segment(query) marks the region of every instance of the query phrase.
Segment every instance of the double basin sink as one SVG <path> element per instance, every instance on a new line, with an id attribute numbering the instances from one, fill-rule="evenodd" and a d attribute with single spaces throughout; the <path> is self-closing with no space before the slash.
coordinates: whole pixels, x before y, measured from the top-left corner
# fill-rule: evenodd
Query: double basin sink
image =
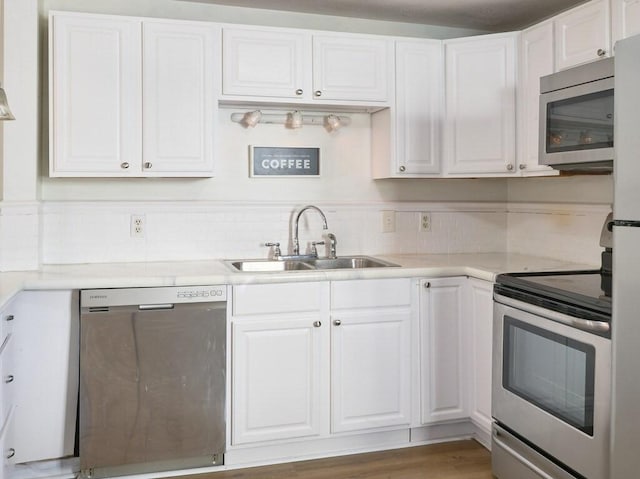
<path id="1" fill-rule="evenodd" d="M 329 258 L 293 259 L 275 260 L 263 259 L 229 260 L 224 262 L 237 272 L 269 272 L 290 271 L 313 270 L 358 269 L 390 267 L 398 267 L 399 265 L 376 258 L 367 256 L 342 256 L 344 257 Z"/>

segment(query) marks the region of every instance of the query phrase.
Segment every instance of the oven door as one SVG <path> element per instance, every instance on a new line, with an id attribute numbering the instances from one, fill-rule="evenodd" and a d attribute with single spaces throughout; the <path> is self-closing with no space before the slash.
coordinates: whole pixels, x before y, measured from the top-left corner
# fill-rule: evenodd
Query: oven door
<path id="1" fill-rule="evenodd" d="M 614 153 L 614 78 L 612 77 L 568 88 L 540 94 L 540 163 L 560 169 L 565 169 L 600 168 L 610 171 Z"/>
<path id="2" fill-rule="evenodd" d="M 497 423 L 528 443 L 535 449 L 568 469 L 589 478 L 606 478 L 608 469 L 611 345 L 609 339 L 568 325 L 574 318 L 496 294 L 494 305 L 494 344 L 492 414 Z"/>

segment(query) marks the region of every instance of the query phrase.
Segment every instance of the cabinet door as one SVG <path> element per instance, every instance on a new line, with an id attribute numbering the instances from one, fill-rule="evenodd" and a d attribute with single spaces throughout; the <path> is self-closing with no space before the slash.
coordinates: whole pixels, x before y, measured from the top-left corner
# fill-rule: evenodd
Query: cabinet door
<path id="1" fill-rule="evenodd" d="M 143 90 L 143 168 L 146 176 L 162 175 L 187 176 L 212 176 L 215 125 L 217 111 L 215 63 L 219 56 L 216 28 L 208 25 L 183 22 L 151 22 L 143 24 L 143 69 L 144 73 Z"/>
<path id="2" fill-rule="evenodd" d="M 15 306 L 14 333 L 13 337 L 15 354 L 14 377 L 16 406 L 13 415 L 12 428 L 7 438 L 7 446 L 15 449 L 15 454 L 9 462 L 18 463 L 60 458 L 74 455 L 78 389 L 79 342 L 78 294 L 70 291 L 24 291 L 18 296 Z"/>
<path id="3" fill-rule="evenodd" d="M 331 431 L 335 433 L 406 424 L 410 424 L 410 308 L 381 311 L 374 309 L 355 312 L 331 312 L 331 400 L 332 410 Z"/>
<path id="4" fill-rule="evenodd" d="M 521 48 L 520 63 L 518 116 L 519 120 L 519 147 L 518 166 L 523 175 L 556 174 L 549 166 L 539 164 L 539 137 L 540 133 L 539 114 L 540 88 L 540 78 L 554 72 L 554 55 L 553 38 L 554 30 L 552 22 L 544 22 L 522 32 L 520 44 Z"/>
<path id="5" fill-rule="evenodd" d="M 267 97 L 295 98 L 310 97 L 311 73 L 310 59 L 311 53 L 310 36 L 300 32 L 266 30 L 242 28 L 224 28 L 223 33 L 223 86 L 222 91 L 224 95 L 233 95 Z"/>
<path id="6" fill-rule="evenodd" d="M 515 56 L 516 34 L 499 34 L 486 36 L 445 41 L 446 83 L 446 115 L 445 148 L 447 161 L 446 170 L 452 174 L 513 174 L 515 170 L 515 88 L 516 72 Z"/>
<path id="7" fill-rule="evenodd" d="M 556 69 L 561 70 L 583 63 L 599 59 L 610 55 L 610 20 L 608 0 L 595 0 L 555 17 Z"/>
<path id="8" fill-rule="evenodd" d="M 470 407 L 470 415 L 473 422 L 489 434 L 491 430 L 491 395 L 492 373 L 492 344 L 493 312 L 493 284 L 489 282 L 471 278 L 469 282 L 470 288 L 470 319 L 467 323 L 467 331 L 470 341 L 470 372 L 471 376 Z"/>
<path id="9" fill-rule="evenodd" d="M 468 414 L 466 397 L 467 367 L 466 345 L 463 337 L 466 296 L 466 278 L 448 278 L 421 281 L 422 291 L 420 311 L 421 347 L 421 423 L 427 423 L 466 418 Z"/>
<path id="10" fill-rule="evenodd" d="M 612 8 L 613 40 L 612 44 L 619 40 L 640 34 L 640 0 L 612 0 Z"/>
<path id="11" fill-rule="evenodd" d="M 242 444 L 263 441 L 318 436 L 325 432 L 326 416 L 325 408 L 328 404 L 327 391 L 328 338 L 329 324 L 324 324 L 320 315 L 303 315 L 293 319 L 278 319 L 274 317 L 248 320 L 242 319 L 234 320 L 232 327 L 233 342 L 232 375 L 232 444 Z"/>
<path id="12" fill-rule="evenodd" d="M 395 174 L 436 174 L 440 172 L 440 135 L 444 116 L 442 99 L 444 91 L 443 82 L 443 64 L 442 43 L 438 41 L 401 41 L 396 43 L 396 161 Z"/>
<path id="13" fill-rule="evenodd" d="M 53 15 L 50 29 L 50 176 L 134 176 L 140 174 L 140 159 L 142 155 L 141 130 L 141 21 L 123 18 L 70 15 Z"/>
<path id="14" fill-rule="evenodd" d="M 313 97 L 317 100 L 347 100 L 385 102 L 389 100 L 390 79 L 393 67 L 392 56 L 392 43 L 387 40 L 371 37 L 349 37 L 317 35 L 313 37 Z"/>

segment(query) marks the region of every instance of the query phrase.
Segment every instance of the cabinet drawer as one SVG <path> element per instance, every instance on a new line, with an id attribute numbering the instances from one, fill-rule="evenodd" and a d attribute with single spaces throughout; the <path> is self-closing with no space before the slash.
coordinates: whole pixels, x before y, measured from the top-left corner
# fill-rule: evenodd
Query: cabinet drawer
<path id="1" fill-rule="evenodd" d="M 14 346 L 13 335 L 9 334 L 5 339 L 1 347 L 0 354 L 0 370 L 1 374 L 0 379 L 0 424 L 4 423 L 15 401 L 14 389 L 15 391 L 14 364 Z"/>
<path id="2" fill-rule="evenodd" d="M 279 313 L 320 311 L 323 307 L 326 283 L 316 282 L 306 283 L 269 284 L 233 286 L 233 316 Z"/>
<path id="3" fill-rule="evenodd" d="M 331 282 L 331 308 L 336 309 L 378 307 L 405 306 L 411 304 L 411 284 L 409 279 L 405 278 L 397 279 L 355 280 L 336 282 Z"/>

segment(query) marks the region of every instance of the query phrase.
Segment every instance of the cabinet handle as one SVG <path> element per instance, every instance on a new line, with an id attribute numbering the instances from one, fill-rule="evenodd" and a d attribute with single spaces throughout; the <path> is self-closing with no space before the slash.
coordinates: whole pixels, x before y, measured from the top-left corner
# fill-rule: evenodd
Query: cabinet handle
<path id="1" fill-rule="evenodd" d="M 321 327 L 322 324 L 321 321 L 315 321 L 313 324 L 313 326 L 317 328 Z"/>
<path id="2" fill-rule="evenodd" d="M 597 51 L 597 55 L 600 57 L 602 57 L 606 55 L 606 50 L 602 49 L 598 49 Z"/>
<path id="3" fill-rule="evenodd" d="M 5 380 L 5 383 L 10 383 L 14 381 L 14 376 L 12 375 L 8 375 Z"/>
<path id="4" fill-rule="evenodd" d="M 129 164 L 128 162 L 125 162 L 121 163 L 121 168 L 124 169 L 128 169 L 130 165 Z"/>
<path id="5" fill-rule="evenodd" d="M 525 170 L 527 167 L 527 165 L 525 164 L 520 164 L 519 167 L 520 170 Z"/>
<path id="6" fill-rule="evenodd" d="M 14 448 L 10 448 L 6 457 L 8 459 L 14 457 L 16 452 Z"/>
<path id="7" fill-rule="evenodd" d="M 13 321 L 14 319 L 14 315 L 9 315 L 4 319 L 7 321 Z"/>
<path id="8" fill-rule="evenodd" d="M 303 89 L 297 89 L 295 93 L 297 94 L 295 95 L 301 96 L 303 93 Z"/>
<path id="9" fill-rule="evenodd" d="M 316 97 L 320 97 L 322 94 L 323 93 L 319 90 L 318 90 L 314 92 L 314 94 Z"/>
<path id="10" fill-rule="evenodd" d="M 424 282 L 424 288 L 428 289 L 429 288 L 431 287 L 431 283 L 430 282 L 426 282 L 425 284 Z"/>
<path id="11" fill-rule="evenodd" d="M 333 324 L 336 326 L 340 326 L 342 324 L 341 321 L 342 320 L 334 320 Z"/>
<path id="12" fill-rule="evenodd" d="M 145 162 L 144 167 L 147 169 L 151 169 L 153 165 L 152 164 L 151 162 Z"/>
<path id="13" fill-rule="evenodd" d="M 507 166 L 506 167 L 508 171 L 512 171 L 514 169 L 514 165 L 512 164 L 507 164 Z"/>
<path id="14" fill-rule="evenodd" d="M 404 166 L 400 166 L 399 169 L 400 172 L 404 172 L 406 171 L 406 167 Z"/>

